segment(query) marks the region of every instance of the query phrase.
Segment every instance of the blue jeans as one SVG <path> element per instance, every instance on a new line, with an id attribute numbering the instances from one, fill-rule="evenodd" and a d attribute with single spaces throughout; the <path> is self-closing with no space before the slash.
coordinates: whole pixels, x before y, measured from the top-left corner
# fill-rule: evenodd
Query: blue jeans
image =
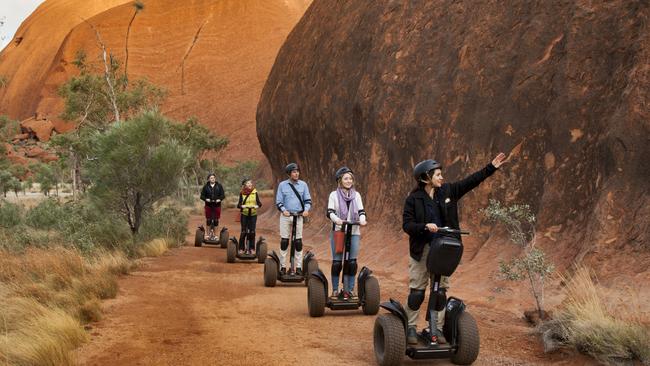
<path id="1" fill-rule="evenodd" d="M 359 251 L 360 243 L 360 235 L 351 235 L 351 244 L 348 259 L 356 259 L 358 255 Z M 354 290 L 355 275 L 350 275 L 344 274 L 344 290 L 351 292 Z M 343 253 L 339 254 L 335 254 L 335 245 L 333 232 L 331 232 L 330 237 L 331 251 L 333 260 L 339 261 L 343 262 Z M 339 286 L 340 274 L 332 273 L 332 287 L 333 291 L 338 291 Z"/>

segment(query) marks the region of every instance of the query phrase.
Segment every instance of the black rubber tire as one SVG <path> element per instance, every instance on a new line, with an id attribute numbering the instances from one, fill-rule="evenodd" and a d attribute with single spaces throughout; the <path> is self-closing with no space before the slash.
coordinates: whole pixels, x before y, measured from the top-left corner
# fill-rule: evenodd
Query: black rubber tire
<path id="1" fill-rule="evenodd" d="M 231 240 L 230 239 L 227 243 L 227 249 L 226 262 L 229 263 L 234 263 L 235 261 L 237 250 L 236 244 Z"/>
<path id="2" fill-rule="evenodd" d="M 204 237 L 204 231 L 200 229 L 197 229 L 195 233 L 195 241 L 194 243 L 195 247 L 201 247 L 203 243 Z"/>
<path id="3" fill-rule="evenodd" d="M 365 294 L 365 300 L 364 304 L 362 308 L 365 315 L 375 315 L 379 312 L 380 298 L 380 289 L 379 282 L 377 278 L 371 275 L 366 279 L 364 288 Z"/>
<path id="4" fill-rule="evenodd" d="M 316 279 L 311 279 L 308 281 L 308 305 L 309 315 L 312 317 L 319 317 L 323 316 L 325 309 L 326 301 L 326 297 L 324 285 L 320 280 Z"/>
<path id="5" fill-rule="evenodd" d="M 477 359 L 480 347 L 480 341 L 477 323 L 471 314 L 463 310 L 458 319 L 458 349 L 451 359 L 452 363 L 459 365 L 470 365 Z"/>
<path id="6" fill-rule="evenodd" d="M 278 275 L 276 262 L 271 258 L 267 257 L 264 262 L 264 285 L 267 287 L 275 287 Z"/>
<path id="7" fill-rule="evenodd" d="M 313 256 L 307 263 L 305 282 L 304 281 L 305 286 L 308 286 L 311 277 L 310 274 L 315 271 L 316 271 L 320 268 L 318 266 L 318 262 Z"/>
<path id="8" fill-rule="evenodd" d="M 268 253 L 267 252 L 267 245 L 265 240 L 262 240 L 259 245 L 256 252 L 257 256 L 258 263 L 264 263 Z"/>
<path id="9" fill-rule="evenodd" d="M 228 230 L 224 230 L 220 233 L 219 240 L 220 246 L 222 249 L 227 247 L 229 240 L 229 232 Z"/>
<path id="10" fill-rule="evenodd" d="M 381 314 L 376 318 L 373 333 L 373 340 L 375 357 L 378 365 L 383 366 L 396 366 L 400 365 L 404 357 L 406 350 L 406 339 L 404 326 L 401 319 L 392 314 Z"/>

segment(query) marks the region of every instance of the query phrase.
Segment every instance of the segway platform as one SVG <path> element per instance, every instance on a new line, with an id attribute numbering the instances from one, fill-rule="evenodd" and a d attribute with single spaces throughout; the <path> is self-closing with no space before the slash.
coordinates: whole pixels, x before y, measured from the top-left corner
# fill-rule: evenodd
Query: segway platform
<path id="1" fill-rule="evenodd" d="M 238 241 L 234 236 L 228 241 L 227 248 L 227 254 L 226 259 L 227 263 L 234 263 L 236 258 L 237 259 L 245 261 L 255 260 L 259 263 L 264 263 L 264 261 L 267 256 L 267 245 L 264 237 L 259 238 L 256 244 L 256 250 L 255 254 L 242 252 L 238 250 L 239 245 Z"/>
<path id="2" fill-rule="evenodd" d="M 220 230 L 219 237 L 214 239 L 215 240 L 208 238 L 207 240 L 205 237 L 205 229 L 203 225 L 199 225 L 195 233 L 195 241 L 194 243 L 196 247 L 201 247 L 203 244 L 218 245 L 222 248 L 226 248 L 228 240 L 228 236 L 229 234 L 228 230 L 225 226 Z"/>
<path id="3" fill-rule="evenodd" d="M 309 251 L 306 252 L 303 258 L 303 274 L 298 276 L 295 272 L 282 274 L 280 271 L 280 262 L 279 257 L 275 251 L 272 251 L 267 257 L 264 262 L 264 285 L 267 287 L 274 287 L 277 281 L 285 283 L 299 283 L 304 281 L 306 286 L 308 284 L 310 271 L 313 272 L 318 270 L 318 263 L 314 256 L 314 254 Z"/>

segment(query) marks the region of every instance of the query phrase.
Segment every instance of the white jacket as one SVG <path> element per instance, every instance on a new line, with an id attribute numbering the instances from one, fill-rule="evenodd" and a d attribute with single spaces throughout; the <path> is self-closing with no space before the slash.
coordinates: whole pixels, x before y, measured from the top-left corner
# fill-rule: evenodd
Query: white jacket
<path id="1" fill-rule="evenodd" d="M 348 218 L 339 218 L 337 215 L 339 207 L 339 203 L 337 194 L 336 190 L 330 193 L 328 201 L 328 218 L 335 224 L 337 220 L 347 221 L 351 221 L 352 211 L 348 211 Z M 366 221 L 366 215 L 362 201 L 361 195 L 357 191 L 355 201 L 358 211 L 359 217 L 359 221 L 363 223 Z M 360 227 L 356 224 L 352 229 L 352 235 L 360 235 Z M 338 225 L 334 225 L 336 230 L 340 230 L 342 226 Z"/>

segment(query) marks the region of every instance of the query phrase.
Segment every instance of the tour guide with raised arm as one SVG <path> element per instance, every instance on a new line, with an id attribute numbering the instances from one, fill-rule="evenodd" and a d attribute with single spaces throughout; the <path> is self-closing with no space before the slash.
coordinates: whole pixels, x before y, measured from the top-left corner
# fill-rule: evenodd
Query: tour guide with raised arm
<path id="1" fill-rule="evenodd" d="M 280 250 L 280 274 L 287 274 L 286 263 L 289 245 L 289 239 L 292 232 L 292 226 L 294 219 L 291 215 L 293 213 L 302 213 L 302 215 L 295 218 L 296 221 L 294 242 L 295 246 L 295 253 L 296 275 L 302 275 L 302 239 L 303 217 L 307 217 L 311 208 L 312 202 L 309 190 L 307 183 L 299 179 L 300 175 L 300 170 L 298 164 L 294 163 L 290 163 L 284 169 L 289 178 L 281 182 L 278 187 L 276 197 L 276 205 L 278 209 L 282 214 L 280 217 L 280 233 L 281 237 Z"/>

